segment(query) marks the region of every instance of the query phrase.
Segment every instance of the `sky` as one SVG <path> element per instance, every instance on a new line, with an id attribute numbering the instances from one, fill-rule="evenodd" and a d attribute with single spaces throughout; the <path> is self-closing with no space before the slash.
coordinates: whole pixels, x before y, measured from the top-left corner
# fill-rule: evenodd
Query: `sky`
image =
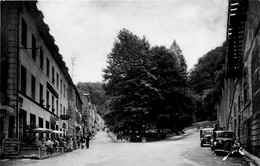
<path id="1" fill-rule="evenodd" d="M 159 0 L 127 1 L 94 0 L 90 1 L 83 0 L 69 1 L 62 1 L 56 0 L 48 1 L 43 1 L 39 0 L 37 6 L 42 12 L 44 16 L 44 22 L 50 27 L 50 34 L 54 36 L 55 40 L 55 44 L 59 47 L 59 52 L 62 56 L 67 66 L 75 84 L 79 82 L 102 82 L 103 78 L 103 70 L 107 65 L 107 56 L 111 51 L 119 31 L 125 28 L 139 37 L 145 36 L 152 46 L 166 46 L 168 49 L 175 39 L 180 47 L 186 60 L 189 70 L 193 68 L 197 61 L 201 57 L 211 50 L 222 45 L 226 38 L 227 10 L 228 0 L 179 0 L 163 1 Z M 72 60 L 75 56 L 74 65 L 72 65 Z"/>

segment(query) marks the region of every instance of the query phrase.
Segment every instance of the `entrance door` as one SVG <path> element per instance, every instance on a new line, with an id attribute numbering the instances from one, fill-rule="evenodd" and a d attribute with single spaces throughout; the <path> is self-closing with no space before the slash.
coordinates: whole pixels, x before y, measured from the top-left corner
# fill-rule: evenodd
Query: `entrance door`
<path id="1" fill-rule="evenodd" d="M 9 125 L 8 134 L 8 138 L 14 138 L 15 136 L 15 132 L 14 134 L 15 128 L 15 117 L 10 115 L 9 116 Z"/>

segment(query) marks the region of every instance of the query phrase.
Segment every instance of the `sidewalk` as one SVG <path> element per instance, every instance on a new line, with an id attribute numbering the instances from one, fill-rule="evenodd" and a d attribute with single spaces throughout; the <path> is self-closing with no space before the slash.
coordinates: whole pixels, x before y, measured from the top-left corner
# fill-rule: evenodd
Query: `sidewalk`
<path id="1" fill-rule="evenodd" d="M 250 160 L 250 162 L 254 162 L 252 163 L 258 166 L 260 166 L 260 158 L 257 157 L 251 154 L 245 150 L 243 148 L 244 156 Z"/>

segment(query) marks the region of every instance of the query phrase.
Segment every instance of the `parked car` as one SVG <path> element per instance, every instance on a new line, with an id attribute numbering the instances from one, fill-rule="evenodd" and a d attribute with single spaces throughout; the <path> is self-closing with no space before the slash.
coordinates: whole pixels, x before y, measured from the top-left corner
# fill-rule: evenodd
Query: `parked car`
<path id="1" fill-rule="evenodd" d="M 200 136 L 201 144 L 200 144 L 202 148 L 204 145 L 205 144 L 210 144 L 210 140 L 212 139 L 213 129 L 215 128 L 204 128 L 200 130 Z"/>
<path id="2" fill-rule="evenodd" d="M 233 149 L 232 148 L 236 143 L 235 139 L 235 135 L 234 132 L 229 131 L 217 130 L 219 131 L 214 131 L 212 136 L 211 143 L 211 150 L 213 150 L 216 155 L 219 152 L 229 152 Z"/>

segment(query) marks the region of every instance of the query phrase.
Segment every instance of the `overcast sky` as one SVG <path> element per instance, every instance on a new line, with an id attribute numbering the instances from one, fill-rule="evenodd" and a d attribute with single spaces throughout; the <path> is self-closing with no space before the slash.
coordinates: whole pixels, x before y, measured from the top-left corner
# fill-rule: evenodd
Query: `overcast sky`
<path id="1" fill-rule="evenodd" d="M 152 46 L 156 45 L 169 47 L 175 39 L 182 50 L 190 70 L 197 62 L 197 60 L 209 51 L 222 44 L 226 38 L 227 8 L 228 4 L 227 0 L 183 0 L 161 1 L 90 1 L 39 1 L 37 5 L 45 16 L 44 21 L 50 28 L 50 33 L 54 36 L 56 45 L 59 47 L 59 51 L 70 70 L 70 75 L 72 66 L 70 58 L 75 57 L 74 77 L 73 77 L 74 83 L 81 82 L 101 82 L 103 79 L 103 70 L 106 66 L 107 55 L 110 53 L 117 35 L 121 29 L 125 28 L 140 37 L 145 36 Z"/>

